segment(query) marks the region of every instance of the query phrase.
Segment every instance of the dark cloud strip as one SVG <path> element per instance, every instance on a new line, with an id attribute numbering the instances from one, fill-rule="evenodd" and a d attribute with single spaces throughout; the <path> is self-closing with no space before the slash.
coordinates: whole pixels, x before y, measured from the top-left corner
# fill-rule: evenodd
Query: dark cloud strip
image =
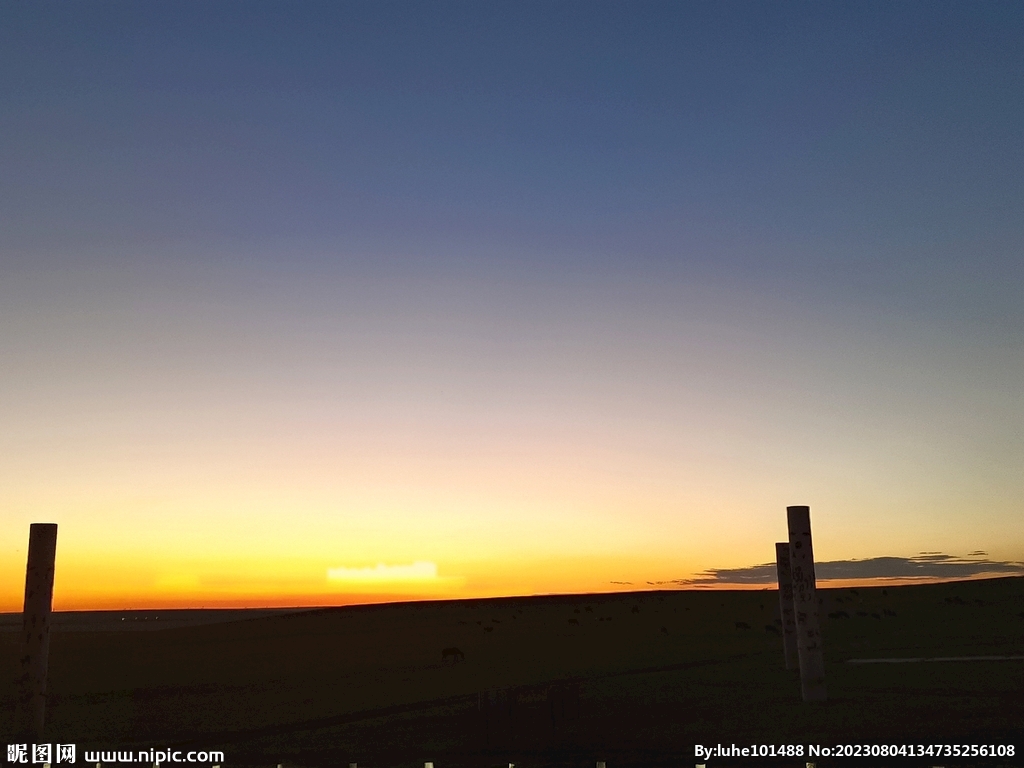
<path id="1" fill-rule="evenodd" d="M 910 578 L 933 579 L 965 578 L 982 574 L 1001 575 L 1024 575 L 1024 562 L 998 561 L 973 557 L 964 558 L 940 553 L 923 553 L 912 558 L 884 557 L 818 562 L 814 564 L 817 581 L 860 579 L 897 579 Z M 776 566 L 773 562 L 735 569 L 708 569 L 695 578 L 674 580 L 667 582 L 687 586 L 701 586 L 727 584 L 745 585 L 752 584 L 774 584 L 776 580 Z"/>

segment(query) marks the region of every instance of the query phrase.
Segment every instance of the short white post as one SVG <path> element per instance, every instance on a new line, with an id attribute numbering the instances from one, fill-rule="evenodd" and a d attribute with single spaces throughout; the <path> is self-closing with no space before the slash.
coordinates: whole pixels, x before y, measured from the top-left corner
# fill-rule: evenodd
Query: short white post
<path id="1" fill-rule="evenodd" d="M 802 697 L 804 701 L 823 701 L 827 698 L 815 576 L 809 506 L 788 506 L 787 511 L 791 572 L 796 620 L 798 655 L 801 678 Z"/>
<path id="2" fill-rule="evenodd" d="M 798 663 L 797 637 L 794 612 L 793 589 L 789 542 L 779 542 L 775 544 L 778 582 L 779 586 L 779 598 L 780 612 L 783 630 L 783 639 L 785 666 L 786 670 L 797 669 Z"/>

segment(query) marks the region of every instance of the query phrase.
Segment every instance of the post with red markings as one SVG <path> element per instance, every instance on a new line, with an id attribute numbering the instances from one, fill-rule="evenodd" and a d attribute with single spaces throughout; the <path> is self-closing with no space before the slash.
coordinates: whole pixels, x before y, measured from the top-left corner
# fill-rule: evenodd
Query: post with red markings
<path id="1" fill-rule="evenodd" d="M 791 572 L 794 608 L 796 616 L 797 649 L 801 680 L 802 697 L 804 701 L 823 701 L 827 699 L 819 615 L 819 605 L 817 596 L 810 522 L 809 506 L 788 506 L 787 513 Z"/>

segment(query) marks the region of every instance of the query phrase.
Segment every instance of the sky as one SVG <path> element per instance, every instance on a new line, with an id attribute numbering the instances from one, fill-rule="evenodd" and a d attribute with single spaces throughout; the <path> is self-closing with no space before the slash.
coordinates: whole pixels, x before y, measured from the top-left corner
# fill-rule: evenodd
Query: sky
<path id="1" fill-rule="evenodd" d="M 387 600 L 765 584 L 790 505 L 810 505 L 820 579 L 936 578 L 1024 572 L 1024 7 L 1012 2 L 371 2 L 30 3 L 5 5 L 0 40 L 0 610 L 20 610 L 29 523 L 58 522 L 56 609 L 321 605 Z"/>

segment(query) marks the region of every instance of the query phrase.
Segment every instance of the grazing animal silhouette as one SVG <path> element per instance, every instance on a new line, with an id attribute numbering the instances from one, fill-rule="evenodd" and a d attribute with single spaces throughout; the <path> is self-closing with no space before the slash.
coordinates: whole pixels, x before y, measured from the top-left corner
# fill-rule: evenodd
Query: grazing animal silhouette
<path id="1" fill-rule="evenodd" d="M 579 621 L 578 620 L 574 618 L 570 618 L 569 620 L 568 618 L 568 623 L 578 625 Z"/>
<path id="2" fill-rule="evenodd" d="M 464 653 L 456 647 L 450 647 L 442 649 L 442 662 L 456 663 L 464 661 Z"/>
<path id="3" fill-rule="evenodd" d="M 735 627 L 738 629 L 745 629 L 749 630 L 750 629 L 750 625 L 745 622 L 737 621 L 739 622 L 735 622 Z"/>

